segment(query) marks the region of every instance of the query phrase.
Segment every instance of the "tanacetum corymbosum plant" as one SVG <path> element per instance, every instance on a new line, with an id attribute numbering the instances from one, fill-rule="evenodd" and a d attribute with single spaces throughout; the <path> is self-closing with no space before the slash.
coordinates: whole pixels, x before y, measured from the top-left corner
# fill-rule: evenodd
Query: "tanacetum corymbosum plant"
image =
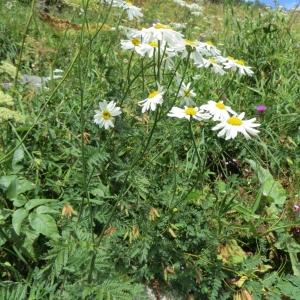
<path id="1" fill-rule="evenodd" d="M 166 294 L 176 299 L 259 299 L 285 296 L 296 300 L 299 283 L 297 253 L 299 246 L 299 213 L 296 189 L 290 191 L 284 176 L 274 176 L 272 167 L 276 161 L 275 150 L 286 146 L 292 174 L 297 174 L 296 148 L 297 141 L 291 125 L 291 135 L 282 136 L 275 148 L 277 133 L 270 130 L 277 119 L 285 127 L 284 118 L 294 118 L 295 108 L 290 103 L 288 114 L 276 114 L 268 93 L 259 83 L 260 73 L 254 56 L 245 54 L 245 49 L 224 41 L 199 21 L 218 25 L 221 18 L 214 18 L 208 13 L 223 7 L 192 5 L 184 1 L 146 2 L 141 10 L 139 1 L 108 0 L 99 2 L 89 1 L 77 3 L 76 11 L 64 6 L 60 11 L 52 8 L 39 20 L 33 1 L 31 10 L 23 25 L 29 37 L 23 34 L 16 64 L 21 75 L 49 78 L 51 84 L 33 92 L 31 84 L 20 85 L 16 78 L 12 92 L 16 108 L 28 117 L 27 124 L 14 127 L 10 120 L 9 129 L 3 136 L 4 146 L 0 158 L 3 167 L 0 172 L 1 210 L 1 299 L 96 299 L 147 299 L 146 290 L 158 299 Z M 54 50 L 50 56 L 36 55 L 28 45 L 33 43 Z M 5 12 L 9 15 L 19 7 L 17 3 Z M 239 23 L 242 35 L 248 30 Z M 262 114 L 257 106 L 268 108 Z M 168 15 L 162 14 L 167 5 Z"/>

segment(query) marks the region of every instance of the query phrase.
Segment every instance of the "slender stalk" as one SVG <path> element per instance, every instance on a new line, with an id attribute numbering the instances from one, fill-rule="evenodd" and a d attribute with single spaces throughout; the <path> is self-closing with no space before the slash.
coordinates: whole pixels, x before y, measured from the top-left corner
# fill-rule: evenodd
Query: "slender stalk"
<path id="1" fill-rule="evenodd" d="M 22 56 L 23 52 L 27 33 L 33 16 L 35 4 L 35 0 L 32 0 L 30 13 L 29 16 L 27 23 L 24 30 L 22 39 L 21 46 L 19 54 L 18 62 L 16 67 L 16 71 L 14 79 L 12 96 L 13 99 L 16 91 L 18 76 L 21 64 Z"/>
<path id="2" fill-rule="evenodd" d="M 127 82 L 130 82 L 130 70 L 131 64 L 133 57 L 134 53 L 132 50 L 131 55 L 128 63 L 127 76 Z"/>
<path id="3" fill-rule="evenodd" d="M 82 79 L 82 70 L 81 66 L 85 65 L 81 61 L 81 55 L 79 56 L 78 73 L 78 77 L 80 84 L 80 108 L 81 142 L 81 156 L 82 162 L 83 182 L 83 192 L 81 204 L 80 209 L 80 213 L 78 217 L 78 222 L 80 221 L 83 209 L 84 201 L 86 198 L 88 204 L 90 223 L 90 227 L 91 233 L 92 243 L 95 244 L 93 229 L 93 222 L 92 209 L 89 197 L 88 188 L 88 184 L 86 164 L 85 153 L 84 128 L 85 130 L 85 114 L 83 102 L 84 102 L 84 83 Z M 84 11 L 85 11 L 83 20 L 82 24 L 84 25 L 87 21 L 87 17 L 86 13 L 89 5 L 89 0 L 87 0 Z M 81 33 L 81 39 L 80 47 L 82 50 L 84 43 L 84 26 L 82 26 Z"/>
<path id="4" fill-rule="evenodd" d="M 175 196 L 177 185 L 177 180 L 176 163 L 175 155 L 174 142 L 173 137 L 171 133 L 170 127 L 168 122 L 166 122 L 170 137 L 171 144 L 172 150 L 173 161 L 174 167 L 173 165 L 174 171 L 174 182 L 173 187 L 174 185 L 173 191 L 172 198 L 170 202 L 169 206 L 171 206 Z"/>
<path id="5" fill-rule="evenodd" d="M 192 140 L 194 147 L 197 157 L 199 166 L 198 169 L 199 171 L 197 172 L 200 172 L 201 168 L 200 169 L 201 161 L 201 160 L 197 145 L 196 144 L 195 138 L 193 133 L 192 124 L 192 117 L 189 123 L 189 126 L 190 136 Z"/>

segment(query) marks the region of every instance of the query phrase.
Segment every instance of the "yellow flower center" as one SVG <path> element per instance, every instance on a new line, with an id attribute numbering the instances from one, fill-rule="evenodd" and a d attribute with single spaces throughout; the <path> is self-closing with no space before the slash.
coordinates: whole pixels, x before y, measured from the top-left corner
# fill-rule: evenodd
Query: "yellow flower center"
<path id="1" fill-rule="evenodd" d="M 216 60 L 212 58 L 210 59 L 209 59 L 213 64 L 217 64 Z"/>
<path id="2" fill-rule="evenodd" d="M 244 66 L 245 64 L 243 60 L 238 60 L 236 63 L 240 65 Z"/>
<path id="3" fill-rule="evenodd" d="M 153 41 L 148 44 L 153 47 L 158 47 L 158 42 Z"/>
<path id="4" fill-rule="evenodd" d="M 213 46 L 213 43 L 209 41 L 207 41 L 206 44 Z"/>
<path id="5" fill-rule="evenodd" d="M 216 103 L 215 106 L 220 109 L 223 110 L 227 107 L 222 103 L 220 102 L 218 103 Z"/>
<path id="6" fill-rule="evenodd" d="M 159 92 L 157 91 L 153 91 L 155 92 L 150 93 L 148 97 L 148 98 L 152 98 L 159 94 Z"/>
<path id="7" fill-rule="evenodd" d="M 159 23 L 155 24 L 153 27 L 156 29 L 166 29 L 166 26 L 163 25 Z"/>
<path id="8" fill-rule="evenodd" d="M 197 46 L 193 41 L 186 39 L 184 39 L 185 42 L 192 46 L 196 47 Z"/>
<path id="9" fill-rule="evenodd" d="M 187 89 L 185 89 L 184 92 L 186 97 L 190 97 L 190 91 Z"/>
<path id="10" fill-rule="evenodd" d="M 197 112 L 194 108 L 190 107 L 189 107 L 185 110 L 185 114 L 188 115 L 193 116 L 197 114 Z"/>
<path id="11" fill-rule="evenodd" d="M 140 41 L 138 39 L 134 38 L 132 39 L 132 43 L 134 46 L 138 46 L 140 43 Z"/>
<path id="12" fill-rule="evenodd" d="M 128 0 L 125 0 L 126 3 L 132 5 L 132 2 Z"/>
<path id="13" fill-rule="evenodd" d="M 111 114 L 110 111 L 106 110 L 105 109 L 102 113 L 102 115 L 103 119 L 107 120 L 111 118 Z"/>
<path id="14" fill-rule="evenodd" d="M 228 124 L 235 126 L 241 126 L 242 124 L 242 122 L 239 118 L 235 117 L 230 117 L 227 121 Z"/>

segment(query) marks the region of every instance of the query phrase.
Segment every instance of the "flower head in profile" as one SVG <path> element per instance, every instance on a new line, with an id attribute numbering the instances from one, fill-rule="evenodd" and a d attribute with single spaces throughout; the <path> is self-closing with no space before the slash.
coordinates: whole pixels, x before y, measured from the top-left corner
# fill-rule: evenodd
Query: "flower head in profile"
<path id="1" fill-rule="evenodd" d="M 159 51 L 161 52 L 159 53 L 163 53 L 164 49 L 157 41 L 153 41 L 147 44 L 143 43 L 141 43 L 138 45 L 140 46 L 136 48 L 136 51 L 139 55 L 144 56 L 145 54 L 150 58 L 152 58 L 154 55 L 157 56 Z M 160 46 L 160 50 L 159 48 Z"/>
<path id="2" fill-rule="evenodd" d="M 158 88 L 157 89 L 157 90 L 150 93 L 146 99 L 138 102 L 138 104 L 142 106 L 142 113 L 150 109 L 153 111 L 156 109 L 157 104 L 158 104 L 162 105 L 163 101 L 163 96 L 165 92 L 164 87 L 159 85 L 159 83 L 157 83 Z"/>
<path id="3" fill-rule="evenodd" d="M 256 118 L 255 118 L 248 120 L 243 120 L 245 113 L 241 113 L 241 114 L 237 116 L 233 116 L 223 121 L 219 124 L 212 128 L 214 131 L 222 129 L 218 134 L 218 137 L 222 136 L 226 134 L 225 140 L 233 139 L 236 138 L 236 137 L 239 132 L 243 134 L 246 139 L 250 139 L 252 137 L 248 134 L 250 134 L 255 136 L 260 132 L 252 127 L 257 127 L 261 125 L 253 122 L 255 122 Z"/>
<path id="4" fill-rule="evenodd" d="M 154 23 L 152 27 L 146 29 L 142 29 L 141 33 L 143 37 L 143 40 L 149 41 L 150 42 L 154 40 L 164 41 L 168 43 L 169 45 L 173 44 L 177 44 L 182 38 L 183 36 L 184 35 L 179 32 L 175 31 L 172 27 L 168 25 L 164 25 L 160 23 Z"/>
<path id="5" fill-rule="evenodd" d="M 256 107 L 257 112 L 260 116 L 261 115 L 267 110 L 267 107 L 263 105 L 260 105 Z"/>
<path id="6" fill-rule="evenodd" d="M 135 7 L 137 6 L 132 5 L 132 2 L 128 0 L 125 0 L 122 6 L 123 10 L 127 10 L 126 11 L 128 15 L 128 18 L 130 21 L 134 19 L 135 18 L 139 20 L 140 17 L 143 17 L 143 14 L 141 12 L 141 8 Z"/>
<path id="7" fill-rule="evenodd" d="M 227 120 L 230 116 L 228 112 L 229 112 L 234 115 L 236 115 L 236 113 L 232 110 L 230 106 L 226 106 L 223 102 L 223 101 L 218 102 L 218 103 L 212 100 L 209 100 L 207 105 L 206 103 L 199 108 L 208 111 L 213 117 L 213 121 L 220 121 Z"/>
<path id="8" fill-rule="evenodd" d="M 171 48 L 178 53 L 178 52 L 182 52 L 182 54 L 181 58 L 190 57 L 190 59 L 194 61 L 197 64 L 202 64 L 203 62 L 202 53 L 200 52 L 199 51 L 198 47 L 195 41 L 193 41 L 186 39 L 182 39 L 175 45 L 170 46 L 170 48 Z"/>
<path id="9" fill-rule="evenodd" d="M 98 124 L 100 128 L 103 127 L 107 130 L 110 127 L 114 127 L 114 117 L 119 115 L 121 114 L 120 107 L 116 107 L 116 103 L 112 100 L 108 105 L 106 100 L 102 101 L 104 102 L 99 102 L 99 106 L 100 110 L 95 110 L 94 123 Z"/>
<path id="10" fill-rule="evenodd" d="M 187 106 L 194 106 L 196 105 L 192 98 L 196 96 L 196 93 L 191 89 L 190 88 L 191 82 L 189 82 L 186 86 L 183 82 L 182 84 L 179 91 L 178 96 L 182 97 L 182 99 L 180 102 L 181 105 L 185 104 Z"/>
<path id="11" fill-rule="evenodd" d="M 185 118 L 190 121 L 192 118 L 197 120 L 200 121 L 211 118 L 211 115 L 201 110 L 200 111 L 198 107 L 195 107 L 195 108 L 186 106 L 182 109 L 177 107 L 172 107 L 171 111 L 167 114 L 169 117 L 184 118 Z"/>
<path id="12" fill-rule="evenodd" d="M 206 68 L 211 67 L 211 72 L 222 75 L 226 74 L 222 67 L 216 60 L 217 59 L 212 58 L 208 59 L 209 60 L 203 58 L 203 63 L 198 64 L 197 67 L 200 68 L 204 66 Z"/>
<path id="13" fill-rule="evenodd" d="M 223 63 L 225 69 L 230 69 L 235 72 L 237 69 L 240 76 L 247 74 L 248 76 L 252 76 L 254 73 L 250 68 L 250 67 L 245 66 L 245 65 L 244 61 L 240 60 L 236 60 L 232 57 L 228 57 Z"/>
<path id="14" fill-rule="evenodd" d="M 121 48 L 125 50 L 131 50 L 131 51 L 135 50 L 140 46 L 141 42 L 138 38 L 133 38 L 129 40 L 121 40 Z"/>

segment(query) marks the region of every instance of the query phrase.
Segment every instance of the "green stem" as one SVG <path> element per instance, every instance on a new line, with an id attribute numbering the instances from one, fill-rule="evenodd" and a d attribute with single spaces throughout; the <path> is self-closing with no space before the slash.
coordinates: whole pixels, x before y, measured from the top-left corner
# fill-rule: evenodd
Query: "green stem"
<path id="1" fill-rule="evenodd" d="M 131 86 L 139 76 L 142 72 L 143 75 L 144 69 L 142 69 L 142 70 L 138 72 L 136 76 L 131 80 L 133 81 L 130 81 L 128 85 L 120 102 L 120 105 L 121 107 L 126 97 L 127 93 L 128 93 Z M 152 62 L 148 64 L 145 67 L 146 69 L 151 66 Z"/>
<path id="2" fill-rule="evenodd" d="M 130 69 L 132 60 L 134 53 L 132 50 L 131 55 L 128 63 L 127 76 L 127 82 L 130 82 Z"/>
<path id="3" fill-rule="evenodd" d="M 13 99 L 16 91 L 16 89 L 17 83 L 19 71 L 20 69 L 22 57 L 23 52 L 27 33 L 33 16 L 35 4 L 35 0 L 32 0 L 30 13 L 29 16 L 23 35 L 21 45 L 18 61 L 16 68 L 16 71 L 14 79 L 13 90 L 12 97 Z"/>
<path id="4" fill-rule="evenodd" d="M 200 172 L 201 168 L 200 169 L 201 161 L 200 155 L 196 144 L 196 143 L 193 132 L 192 125 L 192 117 L 190 117 L 191 119 L 189 123 L 189 128 L 190 136 L 192 140 L 194 146 L 198 161 L 199 166 L 198 169 L 199 171 L 197 172 Z"/>
<path id="5" fill-rule="evenodd" d="M 90 224 L 92 243 L 95 244 L 93 229 L 93 220 L 91 203 L 89 198 L 88 187 L 87 171 L 86 167 L 85 150 L 84 131 L 85 127 L 84 101 L 84 83 L 82 79 L 82 67 L 85 64 L 81 62 L 81 54 L 79 58 L 78 78 L 80 83 L 80 108 L 81 142 L 81 157 L 82 161 L 83 183 L 83 192 L 81 204 L 80 209 L 80 213 L 78 217 L 78 222 L 80 221 L 83 209 L 84 201 L 86 197 L 88 205 L 89 212 Z M 84 25 L 87 21 L 87 16 L 84 12 L 84 17 L 82 23 L 81 37 L 80 44 L 80 49 L 82 49 L 84 44 Z M 88 8 L 89 0 L 87 0 L 85 8 L 85 13 Z"/>

